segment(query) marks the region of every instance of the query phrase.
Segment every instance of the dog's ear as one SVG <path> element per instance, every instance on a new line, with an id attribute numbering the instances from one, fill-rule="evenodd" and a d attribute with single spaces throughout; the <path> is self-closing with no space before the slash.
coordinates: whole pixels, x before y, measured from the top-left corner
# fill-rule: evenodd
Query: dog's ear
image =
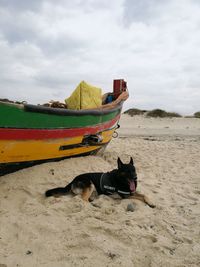
<path id="1" fill-rule="evenodd" d="M 118 162 L 118 169 L 120 169 L 121 168 L 123 164 L 120 158 L 118 156 L 117 164 Z"/>
<path id="2" fill-rule="evenodd" d="M 130 164 L 134 165 L 133 158 L 131 156 L 130 163 Z"/>

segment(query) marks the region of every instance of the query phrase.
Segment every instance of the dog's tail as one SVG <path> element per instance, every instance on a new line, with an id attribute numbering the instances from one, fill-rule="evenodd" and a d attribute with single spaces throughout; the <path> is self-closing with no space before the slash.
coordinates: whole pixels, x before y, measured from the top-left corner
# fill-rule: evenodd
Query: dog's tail
<path id="1" fill-rule="evenodd" d="M 48 197 L 53 196 L 66 195 L 69 191 L 70 193 L 71 187 L 71 183 L 69 184 L 65 187 L 60 187 L 48 190 L 45 192 L 45 196 Z"/>

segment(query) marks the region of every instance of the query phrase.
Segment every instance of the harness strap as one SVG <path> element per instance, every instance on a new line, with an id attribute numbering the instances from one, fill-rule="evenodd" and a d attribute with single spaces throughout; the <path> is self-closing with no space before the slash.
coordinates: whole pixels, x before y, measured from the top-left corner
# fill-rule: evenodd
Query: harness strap
<path id="1" fill-rule="evenodd" d="M 110 190 L 115 191 L 115 187 L 108 186 L 104 185 L 104 188 Z"/>
<path id="2" fill-rule="evenodd" d="M 117 192 L 122 194 L 129 195 L 130 195 L 130 192 L 126 191 L 117 190 Z"/>
<path id="3" fill-rule="evenodd" d="M 115 192 L 116 190 L 116 188 L 110 185 L 109 175 L 107 173 L 103 173 L 101 176 L 100 181 L 100 187 L 103 193 L 106 193 L 111 194 Z"/>
<path id="4" fill-rule="evenodd" d="M 130 191 L 126 191 L 118 190 L 117 188 L 110 185 L 110 181 L 109 177 L 110 178 L 108 174 L 107 173 L 103 173 L 100 178 L 100 187 L 103 193 L 112 194 L 115 192 L 121 194 L 126 195 L 130 195 Z"/>

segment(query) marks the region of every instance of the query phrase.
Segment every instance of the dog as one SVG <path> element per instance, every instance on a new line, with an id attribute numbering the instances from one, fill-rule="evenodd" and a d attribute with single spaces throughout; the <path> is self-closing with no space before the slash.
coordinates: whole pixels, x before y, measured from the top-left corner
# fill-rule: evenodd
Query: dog
<path id="1" fill-rule="evenodd" d="M 136 192 L 137 184 L 137 175 L 135 167 L 133 161 L 132 156 L 128 164 L 124 164 L 118 156 L 117 164 L 118 162 L 118 168 L 106 173 L 102 172 L 88 173 L 81 174 L 77 176 L 65 187 L 60 187 L 48 190 L 44 193 L 46 197 L 54 196 L 56 197 L 61 195 L 65 195 L 71 192 L 76 195 L 81 194 L 82 199 L 85 201 L 93 201 L 92 196 L 95 190 L 98 196 L 102 194 L 107 195 L 112 195 L 117 193 L 121 198 L 137 199 L 147 204 L 149 207 L 153 208 L 156 206 L 146 197 L 148 196 Z"/>

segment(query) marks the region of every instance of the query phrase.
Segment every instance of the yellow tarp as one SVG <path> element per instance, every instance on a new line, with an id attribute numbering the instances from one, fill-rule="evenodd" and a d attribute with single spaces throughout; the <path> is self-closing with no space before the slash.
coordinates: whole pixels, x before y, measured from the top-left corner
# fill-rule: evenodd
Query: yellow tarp
<path id="1" fill-rule="evenodd" d="M 68 109 L 78 110 L 82 109 L 97 108 L 101 106 L 102 104 L 102 92 L 100 88 L 95 87 L 88 84 L 84 81 L 82 81 L 77 87 L 69 98 L 65 99 L 65 103 L 66 103 Z"/>

